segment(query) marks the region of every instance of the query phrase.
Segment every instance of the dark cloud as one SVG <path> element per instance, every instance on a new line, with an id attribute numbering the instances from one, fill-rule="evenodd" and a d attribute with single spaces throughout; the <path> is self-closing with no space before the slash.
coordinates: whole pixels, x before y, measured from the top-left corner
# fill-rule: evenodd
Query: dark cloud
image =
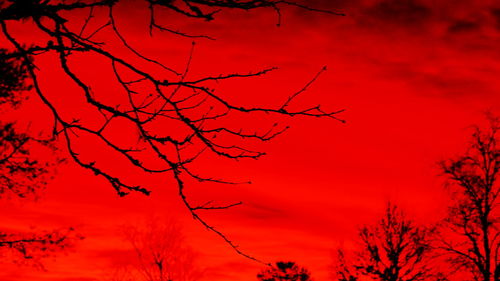
<path id="1" fill-rule="evenodd" d="M 488 1 L 470 1 L 460 0 L 452 1 L 414 0 L 382 0 L 376 1 L 364 0 L 342 1 L 338 0 L 327 3 L 323 0 L 311 1 L 319 7 L 331 9 L 339 9 L 343 11 L 361 27 L 370 29 L 370 30 L 383 33 L 400 31 L 407 32 L 412 35 L 420 34 L 444 36 L 446 35 L 459 36 L 465 33 L 475 33 L 480 36 L 484 35 L 485 31 L 492 27 L 500 31 L 500 3 Z"/>
<path id="2" fill-rule="evenodd" d="M 492 17 L 493 17 L 496 29 L 500 30 L 500 8 L 492 8 L 490 12 Z"/>
<path id="3" fill-rule="evenodd" d="M 421 95 L 436 96 L 440 96 L 446 98 L 453 98 L 453 99 L 465 97 L 469 97 L 472 95 L 485 95 L 491 92 L 483 81 L 476 79 L 478 78 L 457 75 L 437 74 L 431 74 L 421 73 L 420 75 L 416 75 L 413 81 L 413 86 L 418 89 L 418 88 L 422 89 Z"/>
<path id="4" fill-rule="evenodd" d="M 451 33 L 471 32 L 476 32 L 481 29 L 481 24 L 478 22 L 471 21 L 465 20 L 459 20 L 449 25 L 451 26 L 448 27 L 448 32 Z"/>
<path id="5" fill-rule="evenodd" d="M 264 204 L 252 202 L 247 202 L 244 207 L 241 211 L 246 217 L 257 220 L 266 220 L 283 218 L 287 216 L 286 212 L 278 208 L 274 207 Z"/>
<path id="6" fill-rule="evenodd" d="M 420 25 L 429 20 L 432 15 L 432 9 L 416 0 L 389 0 L 385 1 L 381 1 L 365 8 L 363 12 L 362 16 L 374 21 L 407 26 Z"/>
<path id="7" fill-rule="evenodd" d="M 396 63 L 384 62 L 383 79 L 393 79 L 397 81 L 404 81 L 410 88 L 415 89 L 419 96 L 449 98 L 455 100 L 479 95 L 486 97 L 494 94 L 494 90 L 489 86 L 491 82 L 486 70 L 474 69 L 471 72 L 460 67 L 456 66 L 457 69 L 450 68 L 449 66 L 429 63 L 424 62 L 420 63 L 407 62 L 403 63 Z M 478 76 L 477 73 L 483 74 Z"/>

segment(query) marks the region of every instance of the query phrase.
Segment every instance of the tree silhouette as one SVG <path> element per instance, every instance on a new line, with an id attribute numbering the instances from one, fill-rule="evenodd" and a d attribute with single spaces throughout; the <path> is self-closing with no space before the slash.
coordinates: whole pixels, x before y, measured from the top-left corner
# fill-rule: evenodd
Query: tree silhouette
<path id="1" fill-rule="evenodd" d="M 500 168 L 500 151 L 497 145 L 499 125 L 499 120 L 490 116 L 491 126 L 486 131 L 476 127 L 472 136 L 472 141 L 467 152 L 462 156 L 442 163 L 442 168 L 449 181 L 454 192 L 452 199 L 454 204 L 451 208 L 443 230 L 442 248 L 448 253 L 449 260 L 457 270 L 466 271 L 472 274 L 474 280 L 483 281 L 500 280 L 500 218 L 498 208 L 499 203 L 498 198 L 500 190 L 498 182 L 498 175 Z"/>
<path id="2" fill-rule="evenodd" d="M 13 123 L 0 124 L 0 199 L 6 199 L 10 197 L 24 198 L 35 198 L 38 194 L 39 189 L 43 188 L 47 183 L 49 168 L 53 163 L 33 159 L 28 148 L 30 142 L 42 143 L 44 145 L 48 144 L 44 141 L 36 141 L 25 134 L 16 132 Z M 42 267 L 41 259 L 72 246 L 81 236 L 75 234 L 73 228 L 36 233 L 32 232 L 16 233 L 9 231 L 0 229 L 0 255 L 7 256 L 6 260 L 12 260 L 18 263 L 29 263 L 37 266 Z"/>
<path id="3" fill-rule="evenodd" d="M 4 261 L 7 260 L 20 264 L 26 264 L 35 266 L 43 269 L 43 259 L 51 256 L 72 247 L 77 240 L 81 239 L 81 236 L 75 234 L 73 228 L 69 228 L 67 229 L 55 230 L 36 233 L 32 232 L 16 233 L 0 231 L 0 253 Z"/>
<path id="4" fill-rule="evenodd" d="M 172 220 L 166 222 L 156 219 L 149 221 L 145 226 L 133 225 L 129 225 L 123 228 L 125 238 L 132 246 L 137 258 L 137 264 L 132 265 L 118 276 L 114 276 L 114 280 L 118 280 L 171 281 L 198 281 L 202 276 L 202 271 L 197 264 L 197 253 L 187 245 L 180 226 L 176 222 Z"/>
<path id="5" fill-rule="evenodd" d="M 391 281 L 410 281 L 445 280 L 442 274 L 437 271 L 431 261 L 432 255 L 431 241 L 433 230 L 427 227 L 418 226 L 394 205 L 388 204 L 384 217 L 372 225 L 364 226 L 359 230 L 359 236 L 361 243 L 361 248 L 356 254 L 355 260 L 351 262 L 346 257 L 345 250 L 338 249 L 337 262 L 334 268 L 334 275 L 337 280 L 342 281 L 370 280 Z"/>
<path id="6" fill-rule="evenodd" d="M 248 148 L 248 142 L 257 141 L 266 142 L 283 133 L 287 128 L 276 124 L 265 128 L 238 128 L 227 124 L 227 119 L 237 116 L 261 116 L 268 113 L 269 118 L 284 116 L 324 117 L 339 120 L 337 116 L 342 110 L 325 111 L 318 105 L 298 108 L 292 104 L 327 68 L 322 68 L 304 87 L 288 96 L 279 106 L 263 107 L 238 104 L 212 88 L 214 84 L 224 80 L 262 76 L 276 68 L 269 68 L 247 73 L 236 73 L 190 77 L 190 57 L 184 70 L 180 71 L 142 54 L 129 43 L 121 29 L 120 18 L 116 16 L 115 8 L 127 2 L 118 0 L 64 1 L 36 0 L 7 1 L 0 6 L 0 25 L 3 36 L 11 45 L 12 51 L 25 67 L 36 95 L 49 110 L 53 118 L 52 136 L 59 138 L 66 148 L 69 156 L 76 164 L 107 180 L 121 197 L 131 192 L 150 193 L 149 189 L 139 184 L 130 183 L 127 178 L 114 172 L 76 145 L 82 135 L 98 142 L 116 157 L 148 174 L 168 174 L 175 180 L 180 198 L 195 220 L 219 236 L 241 255 L 254 259 L 241 251 L 230 239 L 203 219 L 199 213 L 206 210 L 225 209 L 241 203 L 221 204 L 210 202 L 194 202 L 187 197 L 186 180 L 227 184 L 235 183 L 212 176 L 203 176 L 192 167 L 201 154 L 209 154 L 228 159 L 258 159 L 266 153 Z M 341 15 L 332 11 L 323 11 L 289 1 L 275 0 L 187 0 L 179 1 L 157 0 L 142 0 L 134 4 L 149 10 L 149 34 L 158 31 L 168 32 L 182 37 L 206 39 L 207 35 L 194 35 L 173 29 L 158 22 L 158 17 L 174 13 L 193 19 L 212 20 L 220 11 L 232 9 L 243 10 L 266 8 L 276 10 L 280 24 L 281 6 L 293 6 L 306 10 Z M 93 121 L 85 121 L 64 111 L 64 105 L 57 104 L 38 80 L 42 72 L 37 66 L 37 59 L 40 55 L 52 59 L 52 67 L 59 68 L 78 89 L 71 95 L 85 99 L 87 112 Z M 113 76 L 119 89 L 101 92 L 94 90 L 93 81 L 86 81 L 77 65 L 79 59 L 90 57 L 107 63 L 109 67 L 101 70 Z M 25 46 L 11 26 L 27 24 L 40 39 Z M 125 140 L 118 140 L 109 133 L 117 123 L 133 128 Z M 116 41 L 129 51 L 129 56 L 122 57 L 107 45 Z M 98 36 L 105 30 L 112 32 L 116 38 Z M 111 96 L 117 96 L 113 101 L 105 98 Z"/>
<path id="7" fill-rule="evenodd" d="M 21 93 L 31 89 L 31 85 L 27 84 L 28 75 L 26 66 L 23 59 L 19 58 L 17 54 L 10 52 L 6 49 L 0 48 L 0 105 L 8 104 L 12 106 L 17 106 L 21 99 Z"/>
<path id="8" fill-rule="evenodd" d="M 25 198 L 36 198 L 39 192 L 47 183 L 51 176 L 52 168 L 59 160 L 52 161 L 34 156 L 33 150 L 46 149 L 54 153 L 54 147 L 51 141 L 37 139 L 27 133 L 21 132 L 17 129 L 14 122 L 6 122 L 0 121 L 0 199 Z M 72 228 L 58 230 L 39 232 L 16 232 L 0 229 L 0 253 L 4 260 L 9 260 L 19 263 L 25 263 L 34 265 L 43 268 L 42 259 L 72 246 L 81 237 L 75 234 Z M 4 49 L 0 49 L 0 107 L 17 107 L 23 99 L 23 92 L 30 90 L 31 86 L 27 82 L 28 76 L 26 72 L 26 66 L 23 61 Z"/>
<path id="9" fill-rule="evenodd" d="M 295 262 L 289 261 L 279 261 L 274 264 L 276 265 L 271 265 L 267 268 L 262 270 L 261 272 L 257 274 L 257 279 L 260 281 L 276 281 L 280 280 L 303 281 L 312 281 L 311 274 L 306 268 L 298 266 Z"/>
<path id="10" fill-rule="evenodd" d="M 39 147 L 53 151 L 53 147 L 50 141 L 35 139 L 27 134 L 18 132 L 15 128 L 15 124 L 10 122 L 6 123 L 0 122 L 0 198 L 5 196 L 14 195 L 21 198 L 37 196 L 38 189 L 42 188 L 47 184 L 47 180 L 52 176 L 50 172 L 55 163 L 48 160 L 41 157 L 35 158 L 30 151 Z"/>
<path id="11" fill-rule="evenodd" d="M 35 159 L 30 153 L 29 148 L 37 145 L 52 149 L 50 141 L 38 140 L 34 138 L 26 133 L 21 133 L 16 127 L 14 122 L 8 122 L 0 121 L 0 197 L 8 196 L 9 194 L 13 194 L 19 197 L 24 197 L 36 194 L 36 189 L 44 186 L 49 175 L 49 169 L 52 163 L 41 158 Z M 26 66 L 21 59 L 17 58 L 11 53 L 4 49 L 0 49 L 0 105 L 3 109 L 12 107 L 16 108 L 22 101 L 24 92 L 30 90 L 31 86 L 27 83 L 28 75 L 26 71 Z"/>

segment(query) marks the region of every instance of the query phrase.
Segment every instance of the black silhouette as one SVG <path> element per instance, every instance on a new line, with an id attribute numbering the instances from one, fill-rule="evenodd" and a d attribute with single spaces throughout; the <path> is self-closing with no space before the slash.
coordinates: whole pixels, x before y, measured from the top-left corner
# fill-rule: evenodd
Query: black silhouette
<path id="1" fill-rule="evenodd" d="M 65 249 L 73 247 L 76 241 L 83 238 L 75 233 L 73 228 L 68 229 L 64 229 L 35 233 L 31 232 L 19 233 L 6 233 L 0 230 L 0 252 L 5 260 L 8 260 L 20 264 L 26 264 L 35 266 L 43 269 L 43 259 L 65 250 Z"/>
<path id="2" fill-rule="evenodd" d="M 240 105 L 212 89 L 213 83 L 229 79 L 261 76 L 275 69 L 271 68 L 242 74 L 236 73 L 194 78 L 189 78 L 190 58 L 184 70 L 178 71 L 142 54 L 131 46 L 120 29 L 123 24 L 113 11 L 116 6 L 128 2 L 119 0 L 61 1 L 56 4 L 46 0 L 23 0 L 4 3 L 0 8 L 0 24 L 3 35 L 24 65 L 37 96 L 51 112 L 54 119 L 53 135 L 62 139 L 72 160 L 80 166 L 107 180 L 121 197 L 130 192 L 150 193 L 149 189 L 139 184 L 130 183 L 121 175 L 111 172 L 96 159 L 90 159 L 74 147 L 81 134 L 92 137 L 116 155 L 146 173 L 171 175 L 176 181 L 180 198 L 196 220 L 221 237 L 239 254 L 254 259 L 243 252 L 221 232 L 205 221 L 200 215 L 203 210 L 225 209 L 241 203 L 217 205 L 211 201 L 204 203 L 191 202 L 186 193 L 186 184 L 188 180 L 229 184 L 233 182 L 199 174 L 192 165 L 201 154 L 211 153 L 218 157 L 233 159 L 257 159 L 265 153 L 248 148 L 245 141 L 268 141 L 284 132 L 287 128 L 276 124 L 265 128 L 241 128 L 228 126 L 224 121 L 233 116 L 269 114 L 269 119 L 273 116 L 302 116 L 331 118 L 337 120 L 338 111 L 325 111 L 318 105 L 293 110 L 293 101 L 311 85 L 326 68 L 322 68 L 303 88 L 289 96 L 281 105 L 273 107 L 260 107 Z M 222 0 L 191 0 L 179 1 L 157 0 L 144 0 L 149 10 L 149 33 L 164 31 L 191 38 L 209 38 L 204 35 L 193 35 L 169 28 L 158 22 L 158 13 L 177 13 L 193 19 L 212 20 L 217 13 L 226 9 L 250 10 L 260 8 L 274 9 L 280 19 L 280 6 L 294 6 L 307 10 L 341 15 L 331 11 L 323 11 L 292 2 L 278 0 L 246 1 Z M 59 67 L 70 80 L 79 88 L 79 92 L 71 95 L 82 94 L 89 106 L 89 115 L 101 116 L 101 123 L 89 123 L 61 114 L 62 108 L 54 102 L 39 83 L 39 70 L 36 66 L 36 56 L 53 52 L 57 58 L 53 62 L 53 67 Z M 74 56 L 90 55 L 109 63 L 109 73 L 113 75 L 121 89 L 116 91 L 126 99 L 110 102 L 101 98 L 109 93 L 93 92 L 92 81 L 85 81 L 74 66 Z M 12 21 L 33 23 L 37 32 L 47 38 L 44 44 L 22 45 L 10 27 Z M 142 64 L 133 59 L 119 56 L 108 50 L 106 42 L 98 41 L 99 32 L 106 29 L 116 34 L 116 40 L 129 50 L 131 55 L 143 60 Z M 117 122 L 126 123 L 133 128 L 129 141 L 138 145 L 132 147 L 124 145 L 106 133 Z M 73 21 L 85 12 L 87 16 L 82 19 L 83 25 L 76 30 Z M 105 23 L 96 28 L 92 27 L 96 17 Z M 169 128 L 164 131 L 157 128 Z"/>
<path id="3" fill-rule="evenodd" d="M 44 149 L 55 150 L 50 140 L 44 140 L 36 139 L 27 133 L 20 133 L 13 122 L 0 122 L 0 199 L 17 198 L 37 198 L 40 190 L 44 188 L 51 176 L 52 168 L 58 162 L 57 158 L 52 162 L 46 159 L 33 157 L 32 149 Z M 75 234 L 73 228 L 52 231 L 16 233 L 0 230 L 0 254 L 3 258 L 19 263 L 27 263 L 43 268 L 42 259 L 72 246 L 81 237 Z M 26 82 L 27 78 L 26 67 L 21 59 L 3 49 L 0 49 L 0 107 L 17 107 L 24 98 L 23 93 L 32 87 Z"/>
<path id="4" fill-rule="evenodd" d="M 23 197 L 36 194 L 36 190 L 44 186 L 49 175 L 50 163 L 41 159 L 34 159 L 30 156 L 29 147 L 35 145 L 50 147 L 50 141 L 37 140 L 25 133 L 19 132 L 14 123 L 0 121 L 0 197 L 11 195 Z M 23 99 L 24 92 L 30 90 L 31 86 L 27 83 L 28 75 L 26 71 L 26 66 L 21 59 L 15 57 L 13 53 L 10 53 L 4 49 L 0 49 L 0 106 L 7 107 L 17 107 Z"/>
<path id="5" fill-rule="evenodd" d="M 13 123 L 0 124 L 0 198 L 3 199 L 11 197 L 26 198 L 36 198 L 40 189 L 44 187 L 47 183 L 49 168 L 53 163 L 43 162 L 32 158 L 28 148 L 31 142 L 41 143 L 44 146 L 48 144 L 44 141 L 34 140 L 26 134 L 16 132 Z M 5 260 L 10 260 L 20 263 L 28 263 L 42 268 L 41 259 L 72 246 L 81 237 L 75 234 L 72 228 L 46 232 L 36 233 L 32 232 L 20 233 L 7 232 L 0 230 L 0 255 L 9 257 Z"/>
<path id="6" fill-rule="evenodd" d="M 449 260 L 455 269 L 461 272 L 470 272 L 476 281 L 500 281 L 500 219 L 498 207 L 499 203 L 498 199 L 500 188 L 498 183 L 500 166 L 500 151 L 497 144 L 498 138 L 499 120 L 490 116 L 491 125 L 488 130 L 475 129 L 468 151 L 460 157 L 442 163 L 443 172 L 448 178 L 454 192 L 452 197 L 454 204 L 450 209 L 449 216 L 444 225 L 441 248 L 446 251 Z"/>
<path id="7" fill-rule="evenodd" d="M 257 278 L 260 281 L 278 281 L 282 280 L 299 281 L 312 281 L 311 274 L 306 268 L 298 266 L 295 262 L 289 261 L 279 261 L 274 264 L 276 265 L 271 265 L 267 268 L 258 273 Z"/>
<path id="8" fill-rule="evenodd" d="M 123 228 L 123 233 L 126 239 L 131 245 L 137 257 L 137 262 L 118 270 L 111 279 L 115 281 L 133 280 L 138 281 L 142 280 L 147 281 L 167 281 L 171 280 L 180 281 L 196 281 L 201 279 L 203 272 L 198 265 L 197 259 L 198 255 L 193 249 L 186 244 L 184 235 L 180 226 L 175 220 L 164 220 L 157 218 L 153 218 L 144 225 L 128 225 Z"/>
<path id="9" fill-rule="evenodd" d="M 390 281 L 412 281 L 445 280 L 442 273 L 438 272 L 432 262 L 433 254 L 431 243 L 434 229 L 422 226 L 418 226 L 394 205 L 389 204 L 383 218 L 373 225 L 362 227 L 359 232 L 359 237 L 361 242 L 360 250 L 356 253 L 353 262 L 348 259 L 345 250 L 338 249 L 337 262 L 334 267 L 334 276 L 336 280 L 343 281 L 371 280 Z"/>
<path id="10" fill-rule="evenodd" d="M 33 148 L 34 144 L 41 146 L 45 148 L 51 149 L 50 142 L 35 139 L 24 133 L 20 133 L 16 131 L 14 123 L 4 123 L 0 122 L 0 198 L 5 196 L 14 195 L 23 198 L 31 196 L 36 197 L 38 189 L 42 188 L 47 184 L 47 180 L 51 177 L 51 167 L 54 163 L 48 162 L 43 159 L 35 159 L 30 154 L 29 148 Z"/>
<path id="11" fill-rule="evenodd" d="M 18 54 L 10 52 L 5 49 L 0 49 L 0 105 L 8 104 L 12 106 L 16 106 L 22 101 L 22 92 L 30 90 L 31 86 L 27 84 L 28 74 L 24 60 L 18 57 Z"/>

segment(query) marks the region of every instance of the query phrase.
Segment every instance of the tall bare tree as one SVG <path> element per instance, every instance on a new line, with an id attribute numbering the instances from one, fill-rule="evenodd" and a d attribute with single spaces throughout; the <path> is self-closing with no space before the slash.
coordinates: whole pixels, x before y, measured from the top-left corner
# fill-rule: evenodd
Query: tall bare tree
<path id="1" fill-rule="evenodd" d="M 50 112 L 53 118 L 52 135 L 59 138 L 66 148 L 70 159 L 83 168 L 108 181 L 121 197 L 131 192 L 150 193 L 149 188 L 133 183 L 82 149 L 77 149 L 82 135 L 99 143 L 118 159 L 122 159 L 144 173 L 170 175 L 175 181 L 180 199 L 194 218 L 207 228 L 218 235 L 238 253 L 254 259 L 240 250 L 236 244 L 202 218 L 200 213 L 209 210 L 230 208 L 241 203 L 197 202 L 188 198 L 186 181 L 212 182 L 230 184 L 235 182 L 201 174 L 192 166 L 201 154 L 212 154 L 219 158 L 240 159 L 258 159 L 266 153 L 248 147 L 248 141 L 269 141 L 284 132 L 288 127 L 276 125 L 240 128 L 229 126 L 225 120 L 235 116 L 284 116 L 324 117 L 339 120 L 337 116 L 342 110 L 327 111 L 318 105 L 304 106 L 294 105 L 294 101 L 325 71 L 325 66 L 310 80 L 306 78 L 305 86 L 290 95 L 280 105 L 265 107 L 238 104 L 226 95 L 213 90 L 214 83 L 230 79 L 258 77 L 276 69 L 269 68 L 247 73 L 234 73 L 191 77 L 189 72 L 191 56 L 183 70 L 177 70 L 137 51 L 127 39 L 126 34 L 120 26 L 131 22 L 130 16 L 125 20 L 117 15 L 115 7 L 132 3 L 136 8 L 149 10 L 149 30 L 145 30 L 145 35 L 160 31 L 195 39 L 208 39 L 207 35 L 193 35 L 174 29 L 158 19 L 169 18 L 168 13 L 179 14 L 191 19 L 212 20 L 222 10 L 250 10 L 266 8 L 275 10 L 280 23 L 282 6 L 292 6 L 306 10 L 338 15 L 340 13 L 315 9 L 292 1 L 274 0 L 184 0 L 180 1 L 160 0 L 145 0 L 133 2 L 116 0 L 21 0 L 4 2 L 0 7 L 0 28 L 4 39 L 11 44 L 12 52 L 23 61 L 35 93 Z M 58 68 L 63 74 L 78 90 L 67 93 L 67 99 L 85 99 L 88 115 L 99 121 L 86 121 L 65 111 L 63 105 L 57 103 L 39 81 L 42 70 L 37 67 L 37 58 L 43 56 L 52 61 L 52 68 Z M 113 77 L 118 88 L 108 91 L 95 91 L 94 81 L 85 80 L 77 63 L 86 56 L 107 63 L 108 69 L 99 69 Z M 40 40 L 25 43 L 12 26 L 29 25 L 32 34 L 37 34 Z M 118 140 L 110 133 L 117 124 L 133 128 L 125 139 Z M 109 46 L 116 42 L 129 51 L 129 55 L 121 56 Z M 104 31 L 111 32 L 114 36 L 100 36 Z M 118 97 L 110 101 L 109 96 Z"/>
<path id="2" fill-rule="evenodd" d="M 186 244 L 185 238 L 180 225 L 173 220 L 165 221 L 157 219 L 149 221 L 146 225 L 132 225 L 126 226 L 123 230 L 126 239 L 132 247 L 137 257 L 137 262 L 130 265 L 128 270 L 115 280 L 128 280 L 128 279 L 148 281 L 197 281 L 203 276 L 203 270 L 198 266 L 197 254 L 190 246 Z"/>
<path id="3" fill-rule="evenodd" d="M 394 205 L 389 204 L 383 217 L 374 224 L 361 227 L 359 231 L 360 248 L 355 254 L 354 260 L 348 260 L 345 250 L 339 249 L 333 274 L 335 279 L 341 281 L 373 280 L 388 281 L 414 281 L 445 280 L 443 276 L 435 267 L 432 260 L 433 254 L 431 245 L 433 229 L 418 225 Z"/>
<path id="4" fill-rule="evenodd" d="M 491 125 L 489 129 L 483 130 L 478 127 L 474 130 L 468 151 L 461 156 L 442 163 L 442 168 L 450 183 L 453 193 L 452 197 L 454 205 L 450 209 L 449 216 L 444 224 L 442 246 L 448 255 L 450 261 L 457 269 L 468 271 L 476 281 L 500 281 L 500 214 L 498 208 L 500 203 L 498 199 L 500 188 L 498 181 L 500 166 L 500 150 L 498 146 L 499 119 L 490 116 Z"/>

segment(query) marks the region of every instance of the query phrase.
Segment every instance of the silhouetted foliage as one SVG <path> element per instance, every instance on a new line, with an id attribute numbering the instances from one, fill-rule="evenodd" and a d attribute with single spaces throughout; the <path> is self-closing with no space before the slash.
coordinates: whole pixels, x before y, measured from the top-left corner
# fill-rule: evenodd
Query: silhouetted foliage
<path id="1" fill-rule="evenodd" d="M 27 133 L 20 132 L 15 123 L 0 121 L 0 199 L 6 199 L 12 197 L 23 198 L 37 198 L 40 189 L 44 188 L 50 178 L 53 166 L 58 163 L 60 159 L 46 159 L 34 156 L 33 149 L 45 149 L 53 153 L 55 148 L 50 140 L 37 139 Z M 15 232 L 11 230 L 0 230 L 0 255 L 4 261 L 8 260 L 21 264 L 28 264 L 43 268 L 42 259 L 73 246 L 74 243 L 82 237 L 74 233 L 72 228 L 40 232 Z M 23 99 L 24 92 L 32 89 L 28 82 L 28 75 L 25 60 L 19 58 L 17 54 L 9 52 L 4 49 L 0 49 L 0 103 L 1 109 L 18 107 Z"/>
<path id="2" fill-rule="evenodd" d="M 442 247 L 448 255 L 450 261 L 456 270 L 470 272 L 476 281 L 500 281 L 500 219 L 498 207 L 499 203 L 498 198 L 500 190 L 498 179 L 500 167 L 500 150 L 497 144 L 498 140 L 499 120 L 490 116 L 491 126 L 486 131 L 476 127 L 468 151 L 462 156 L 442 162 L 442 168 L 449 181 L 454 192 L 452 197 L 454 204 L 451 208 L 443 230 Z"/>
<path id="3" fill-rule="evenodd" d="M 22 197 L 30 195 L 35 195 L 36 190 L 44 186 L 49 175 L 49 169 L 52 163 L 39 159 L 35 159 L 30 152 L 30 148 L 37 146 L 42 146 L 46 148 L 53 149 L 50 141 L 37 140 L 30 136 L 26 133 L 22 133 L 16 128 L 15 123 L 0 121 L 0 197 L 12 194 Z M 26 66 L 23 60 L 10 53 L 4 49 L 0 49 L 0 106 L 4 109 L 18 106 L 23 98 L 24 92 L 30 90 L 31 86 L 27 83 L 28 77 Z"/>
<path id="4" fill-rule="evenodd" d="M 31 89 L 31 85 L 27 84 L 28 75 L 26 67 L 23 59 L 18 57 L 16 54 L 8 52 L 9 51 L 0 47 L 0 105 L 8 103 L 14 106 L 18 105 L 21 99 L 21 93 Z"/>
<path id="5" fill-rule="evenodd" d="M 197 254 L 192 248 L 187 245 L 181 228 L 179 224 L 172 220 L 164 222 L 158 219 L 150 220 L 146 225 L 127 225 L 123 230 L 126 239 L 132 246 L 137 258 L 137 263 L 131 265 L 123 270 L 119 270 L 112 280 L 121 281 L 125 280 L 146 281 L 198 281 L 202 276 L 202 271 L 197 263 Z"/>
<path id="6" fill-rule="evenodd" d="M 337 260 L 334 269 L 335 278 L 340 281 L 372 280 L 389 281 L 412 281 L 445 280 L 442 274 L 438 272 L 432 262 L 433 257 L 431 243 L 433 229 L 417 225 L 395 206 L 388 204 L 384 217 L 372 225 L 364 226 L 359 230 L 360 250 L 356 253 L 353 261 L 348 260 L 346 253 L 343 249 L 338 249 Z"/>
<path id="7" fill-rule="evenodd" d="M 52 159 L 56 162 L 51 162 L 40 157 L 37 160 L 30 152 L 30 148 L 34 149 L 36 146 L 55 151 L 50 141 L 42 140 L 37 140 L 24 133 L 20 133 L 16 131 L 14 123 L 4 123 L 0 122 L 0 198 L 12 194 L 22 198 L 30 196 L 36 196 L 38 189 L 43 188 L 51 177 L 52 166 L 56 164 L 58 160 Z"/>
<path id="8" fill-rule="evenodd" d="M 25 264 L 32 265 L 43 268 L 42 259 L 48 257 L 72 247 L 76 241 L 82 239 L 82 236 L 76 234 L 72 228 L 59 230 L 48 231 L 36 233 L 13 233 L 0 231 L 0 255 L 4 261 L 6 260 L 21 264 Z"/>
<path id="9" fill-rule="evenodd" d="M 37 145 L 52 151 L 54 150 L 50 141 L 37 140 L 24 133 L 17 132 L 13 123 L 4 123 L 0 122 L 0 199 L 6 199 L 12 196 L 20 198 L 37 198 L 40 189 L 44 188 L 47 182 L 50 177 L 51 167 L 59 161 L 51 162 L 44 159 L 37 159 L 32 155 L 31 150 Z M 82 237 L 74 233 L 73 228 L 60 230 L 48 231 L 37 233 L 21 233 L 10 230 L 0 230 L 0 254 L 3 260 L 9 260 L 19 263 L 23 263 L 32 264 L 38 267 L 42 267 L 41 259 L 53 255 L 55 252 L 62 251 L 71 246 Z M 7 97 L 13 97 L 16 93 L 9 93 Z"/>
<path id="10" fill-rule="evenodd" d="M 260 281 L 277 281 L 281 280 L 300 281 L 312 281 L 311 274 L 306 268 L 299 266 L 294 262 L 290 261 L 279 261 L 274 264 L 276 265 L 271 265 L 267 268 L 262 270 L 261 272 L 257 274 L 257 279 Z"/>
<path id="11" fill-rule="evenodd" d="M 26 69 L 37 96 L 50 111 L 54 119 L 52 134 L 62 139 L 71 159 L 77 164 L 108 181 L 121 197 L 131 192 L 150 193 L 148 188 L 132 183 L 122 176 L 114 173 L 97 159 L 93 159 L 77 149 L 75 144 L 82 135 L 93 138 L 112 152 L 145 173 L 170 175 L 176 181 L 179 197 L 195 219 L 222 238 L 238 253 L 254 260 L 242 251 L 221 232 L 205 221 L 199 214 L 205 210 L 224 209 L 241 204 L 219 204 L 210 202 L 193 202 L 187 197 L 185 188 L 187 180 L 231 184 L 235 182 L 202 175 L 194 170 L 192 165 L 201 154 L 210 153 L 220 158 L 239 159 L 257 159 L 266 153 L 248 148 L 244 141 L 269 141 L 284 132 L 288 128 L 277 124 L 264 128 L 241 128 L 228 126 L 225 120 L 231 117 L 246 115 L 250 117 L 265 113 L 270 117 L 289 116 L 323 117 L 335 119 L 342 110 L 325 111 L 318 105 L 294 109 L 293 102 L 300 95 L 325 71 L 325 66 L 302 88 L 285 99 L 281 105 L 270 107 L 249 106 L 237 104 L 213 89 L 214 83 L 230 79 L 262 76 L 276 68 L 270 68 L 248 73 L 235 73 L 189 78 L 191 55 L 184 70 L 180 71 L 145 56 L 132 47 L 123 34 L 115 10 L 116 6 L 128 2 L 117 0 L 62 1 L 38 0 L 5 1 L 0 7 L 0 25 L 3 36 L 10 44 Z M 190 0 L 180 1 L 158 0 L 142 0 L 133 4 L 149 10 L 149 29 L 144 32 L 152 35 L 154 31 L 170 32 L 181 37 L 211 39 L 205 35 L 194 35 L 173 29 L 158 22 L 158 18 L 168 18 L 168 13 L 176 13 L 192 19 L 213 20 L 216 14 L 227 9 L 249 10 L 267 8 L 275 10 L 280 23 L 282 6 L 294 6 L 306 10 L 341 15 L 332 11 L 322 11 L 290 1 L 274 0 Z M 89 106 L 89 115 L 98 116 L 102 121 L 86 122 L 62 113 L 64 107 L 56 103 L 39 82 L 39 75 L 42 71 L 37 68 L 37 56 L 51 54 L 52 68 L 59 68 L 76 87 Z M 102 98 L 111 96 L 109 92 L 94 92 L 93 81 L 85 81 L 74 62 L 83 56 L 88 56 L 109 63 L 108 73 L 113 75 L 121 90 L 115 90 L 123 97 L 112 101 Z M 31 24 L 32 30 L 41 39 L 28 46 L 23 45 L 11 26 L 24 23 Z M 138 145 L 127 146 L 113 138 L 108 132 L 117 123 L 133 127 L 127 141 Z M 104 30 L 112 32 L 118 42 L 130 52 L 130 57 L 122 57 L 107 48 L 109 42 L 113 42 L 112 36 L 97 39 Z M 138 57 L 143 63 L 136 63 Z"/>
<path id="12" fill-rule="evenodd" d="M 8 122 L 0 121 L 0 197 L 7 195 L 9 191 L 20 197 L 24 197 L 34 194 L 37 189 L 44 186 L 49 170 L 49 163 L 40 159 L 33 159 L 30 154 L 29 147 L 36 145 L 43 146 L 53 149 L 49 141 L 37 140 L 25 133 L 21 133 L 16 127 L 14 122 Z M 23 59 L 18 57 L 18 54 L 9 52 L 5 49 L 0 49 L 0 104 L 2 110 L 15 108 L 20 104 L 23 99 L 24 93 L 32 88 L 28 83 L 29 79 L 27 71 L 27 67 Z"/>

